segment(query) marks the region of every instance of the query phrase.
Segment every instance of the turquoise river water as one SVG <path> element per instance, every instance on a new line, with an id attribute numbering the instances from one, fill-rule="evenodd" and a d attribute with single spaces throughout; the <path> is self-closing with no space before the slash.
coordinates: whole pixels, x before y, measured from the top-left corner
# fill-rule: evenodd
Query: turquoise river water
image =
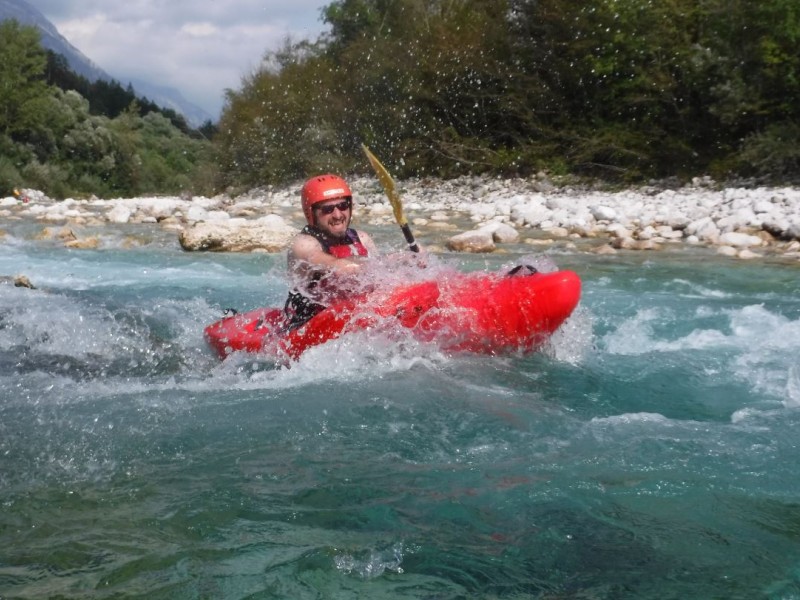
<path id="1" fill-rule="evenodd" d="M 26 274 L 37 286 L 36 291 L 0 284 L 0 598 L 287 598 L 291 599 L 620 598 L 800 598 L 800 268 L 782 263 L 733 261 L 701 249 L 602 256 L 553 250 L 548 258 L 580 275 L 585 285 L 580 308 L 544 351 L 526 356 L 446 356 L 432 346 L 365 333 L 352 335 L 310 351 L 292 368 L 276 368 L 249 355 L 219 361 L 204 344 L 202 329 L 230 305 L 242 309 L 283 303 L 283 255 L 184 254 L 173 239 L 156 235 L 142 247 L 69 252 L 53 242 L 34 241 L 28 225 L 19 224 L 0 240 L 0 275 Z M 444 254 L 433 257 L 457 270 L 495 269 L 529 259 L 530 245 L 491 256 Z"/>

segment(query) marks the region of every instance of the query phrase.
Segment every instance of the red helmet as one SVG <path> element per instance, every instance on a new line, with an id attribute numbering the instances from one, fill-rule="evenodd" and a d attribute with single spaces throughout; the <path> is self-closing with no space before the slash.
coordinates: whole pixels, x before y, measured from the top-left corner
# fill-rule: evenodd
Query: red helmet
<path id="1" fill-rule="evenodd" d="M 313 206 L 318 203 L 334 199 L 347 197 L 351 199 L 352 193 L 347 183 L 341 177 L 331 174 L 326 174 L 310 178 L 304 185 L 301 192 L 302 208 L 308 224 L 314 226 Z"/>

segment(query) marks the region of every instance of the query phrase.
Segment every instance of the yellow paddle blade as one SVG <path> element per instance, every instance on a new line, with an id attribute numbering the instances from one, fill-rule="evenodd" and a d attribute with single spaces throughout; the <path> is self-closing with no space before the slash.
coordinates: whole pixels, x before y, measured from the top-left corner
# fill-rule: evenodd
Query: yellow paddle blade
<path id="1" fill-rule="evenodd" d="M 392 206 L 395 219 L 400 226 L 406 225 L 407 221 L 403 213 L 402 202 L 393 179 L 388 171 L 371 151 L 363 144 L 361 144 L 362 149 L 367 157 L 377 176 Z"/>

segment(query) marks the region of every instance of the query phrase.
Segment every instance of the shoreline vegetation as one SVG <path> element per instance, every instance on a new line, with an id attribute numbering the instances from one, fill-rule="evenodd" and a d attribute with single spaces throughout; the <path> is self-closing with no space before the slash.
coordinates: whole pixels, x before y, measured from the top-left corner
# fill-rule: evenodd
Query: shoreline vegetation
<path id="1" fill-rule="evenodd" d="M 686 245 L 711 248 L 720 254 L 740 259 L 776 259 L 800 266 L 800 187 L 722 187 L 706 176 L 678 189 L 652 185 L 611 191 L 558 185 L 542 174 L 528 179 L 504 179 L 485 177 L 463 177 L 449 180 L 410 179 L 397 182 L 411 226 L 430 250 L 442 252 L 501 252 L 515 244 L 527 244 L 541 252 L 558 245 L 577 252 L 612 254 L 622 251 L 656 252 Z M 144 245 L 148 229 L 129 225 L 149 225 L 169 236 L 175 235 L 185 251 L 281 252 L 304 223 L 298 199 L 300 182 L 288 185 L 257 188 L 239 196 L 143 196 L 134 198 L 53 200 L 38 190 L 21 190 L 19 196 L 0 198 L 0 217 L 8 224 L 0 228 L 1 241 L 13 223 L 41 223 L 41 228 L 26 228 L 31 238 L 61 243 L 68 249 L 97 249 Z M 362 226 L 394 225 L 391 206 L 375 178 L 355 177 L 350 179 L 357 208 L 355 218 Z"/>
<path id="2" fill-rule="evenodd" d="M 538 172 L 629 187 L 672 176 L 684 184 L 706 174 L 718 181 L 749 180 L 759 185 L 800 185 L 800 60 L 797 53 L 800 26 L 794 1 L 730 2 L 726 0 L 677 0 L 665 4 L 639 0 L 564 2 L 557 0 L 484 2 L 469 0 L 447 2 L 335 0 L 320 11 L 327 30 L 316 39 L 288 40 L 279 48 L 266 51 L 236 89 L 221 91 L 225 100 L 219 122 L 192 130 L 172 112 L 161 110 L 117 84 L 97 85 L 70 74 L 63 61 L 43 51 L 37 30 L 9 20 L 0 24 L 0 196 L 22 187 L 42 190 L 51 197 L 133 197 L 151 194 L 241 194 L 265 183 L 283 185 L 319 173 L 368 174 L 359 145 L 366 143 L 398 178 L 534 177 Z"/>

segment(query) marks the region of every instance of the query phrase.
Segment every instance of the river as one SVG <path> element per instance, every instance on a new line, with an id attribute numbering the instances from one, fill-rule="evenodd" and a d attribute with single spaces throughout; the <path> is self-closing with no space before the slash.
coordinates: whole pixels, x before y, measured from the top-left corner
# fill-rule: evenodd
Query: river
<path id="1" fill-rule="evenodd" d="M 506 356 L 446 355 L 432 345 L 357 334 L 309 351 L 292 368 L 277 368 L 255 357 L 235 355 L 222 363 L 205 344 L 201 330 L 230 306 L 242 309 L 281 304 L 286 294 L 283 255 L 184 254 L 172 237 L 154 234 L 140 246 L 73 251 L 31 238 L 32 225 L 17 224 L 0 241 L 0 275 L 27 274 L 37 290 L 0 285 L 0 597 L 5 598 L 716 598 L 800 598 L 800 278 L 796 265 L 730 260 L 703 248 L 600 256 L 566 250 L 549 252 L 550 260 L 581 275 L 584 288 L 579 309 L 545 349 L 535 354 Z M 440 254 L 437 259 L 461 271 L 496 269 L 528 258 L 532 248 L 521 245 L 491 256 Z M 375 237 L 382 243 L 397 233 L 387 230 Z"/>

